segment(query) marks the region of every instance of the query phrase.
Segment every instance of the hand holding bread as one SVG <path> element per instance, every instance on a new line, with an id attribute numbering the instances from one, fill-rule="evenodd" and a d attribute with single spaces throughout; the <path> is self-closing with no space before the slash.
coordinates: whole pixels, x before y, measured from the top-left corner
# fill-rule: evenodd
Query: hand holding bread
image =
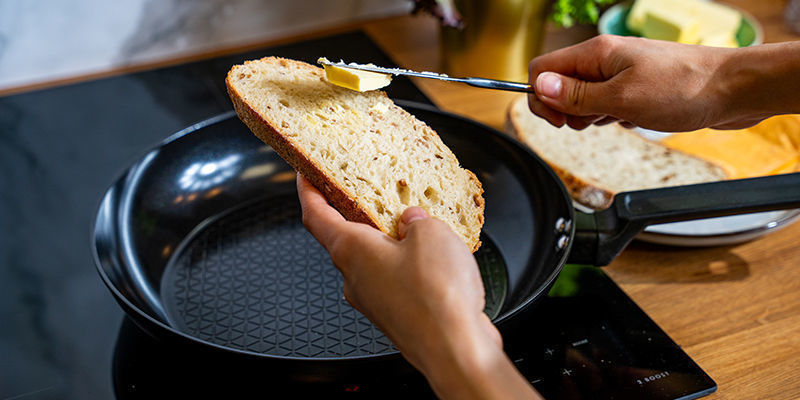
<path id="1" fill-rule="evenodd" d="M 539 398 L 505 354 L 500 333 L 483 311 L 485 303 L 483 285 L 475 259 L 463 245 L 461 239 L 442 221 L 432 218 L 419 207 L 408 208 L 402 214 L 399 225 L 400 240 L 388 240 L 384 234 L 363 224 L 346 221 L 307 180 L 298 175 L 298 191 L 306 227 L 330 253 L 334 263 L 344 276 L 344 294 L 347 300 L 381 329 L 398 348 L 409 362 L 424 374 L 437 396 L 444 399 L 487 398 Z"/>

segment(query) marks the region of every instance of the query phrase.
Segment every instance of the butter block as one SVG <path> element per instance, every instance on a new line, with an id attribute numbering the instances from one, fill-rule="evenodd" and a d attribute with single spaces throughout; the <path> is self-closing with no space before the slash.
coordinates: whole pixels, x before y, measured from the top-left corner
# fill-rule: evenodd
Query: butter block
<path id="1" fill-rule="evenodd" d="M 726 35 L 735 42 L 735 36 L 741 24 L 742 17 L 741 13 L 734 9 L 711 1 L 692 1 L 692 6 L 691 13 L 697 17 L 701 22 L 699 28 L 698 35 L 702 38 L 713 36 L 719 37 Z"/>
<path id="2" fill-rule="evenodd" d="M 626 20 L 626 24 L 629 30 L 639 33 L 641 33 L 645 23 L 646 15 L 651 12 L 655 12 L 656 13 L 661 10 L 682 10 L 690 9 L 692 0 L 636 0 L 633 4 Z"/>
<path id="3" fill-rule="evenodd" d="M 698 43 L 711 46 L 726 47 L 738 47 L 735 37 L 742 20 L 741 13 L 730 7 L 710 1 L 700 0 L 636 0 L 631 9 L 626 20 L 626 24 L 630 30 L 652 39 L 671 40 L 686 43 Z"/>
<path id="4" fill-rule="evenodd" d="M 626 20 L 626 25 L 628 29 L 639 34 L 644 24 L 645 15 L 652 6 L 653 0 L 636 0 L 631 7 Z"/>
<path id="5" fill-rule="evenodd" d="M 391 83 L 392 75 L 386 74 L 328 65 L 323 65 L 326 75 L 326 79 L 332 84 L 361 92 L 383 88 Z"/>
<path id="6" fill-rule="evenodd" d="M 701 36 L 700 45 L 715 47 L 736 48 L 738 47 L 738 43 L 734 37 L 728 33 L 715 33 L 704 36 Z"/>
<path id="7" fill-rule="evenodd" d="M 653 10 L 646 13 L 642 33 L 646 37 L 651 39 L 664 40 L 682 43 L 695 44 L 699 42 L 700 38 L 698 34 L 699 28 L 699 24 L 698 20 L 688 13 L 682 10 L 674 9 L 664 9 L 657 11 Z"/>

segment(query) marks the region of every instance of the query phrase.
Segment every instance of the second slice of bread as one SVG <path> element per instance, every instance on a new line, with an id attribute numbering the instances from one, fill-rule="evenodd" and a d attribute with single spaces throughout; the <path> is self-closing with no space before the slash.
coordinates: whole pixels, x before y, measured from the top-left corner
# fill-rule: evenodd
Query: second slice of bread
<path id="1" fill-rule="evenodd" d="M 473 173 L 461 167 L 455 156 L 444 144 L 434 130 L 395 104 L 382 91 L 357 92 L 329 84 L 322 69 L 303 62 L 274 57 L 267 57 L 232 67 L 226 79 L 228 91 L 238 115 L 257 136 L 272 147 L 290 164 L 319 189 L 348 220 L 370 224 L 393 237 L 397 237 L 397 222 L 402 212 L 409 206 L 419 206 L 450 225 L 473 252 L 480 246 L 479 236 L 483 223 L 484 202 L 481 184 Z"/>
<path id="2" fill-rule="evenodd" d="M 507 119 L 507 130 L 519 140 L 526 144 L 554 169 L 564 183 L 571 195 L 577 202 L 594 209 L 605 209 L 612 203 L 614 195 L 621 192 L 715 181 L 726 179 L 726 174 L 722 168 L 709 162 L 669 148 L 644 138 L 634 132 L 615 124 L 588 127 L 580 132 L 565 126 L 557 129 L 547 121 L 535 115 L 529 110 L 526 97 L 518 97 L 509 108 Z"/>

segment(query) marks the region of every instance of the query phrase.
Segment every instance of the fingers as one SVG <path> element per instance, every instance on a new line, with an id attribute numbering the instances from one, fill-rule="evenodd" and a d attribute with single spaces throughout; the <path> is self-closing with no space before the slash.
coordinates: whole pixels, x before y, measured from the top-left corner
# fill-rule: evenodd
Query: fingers
<path id="1" fill-rule="evenodd" d="M 616 49 L 624 47 L 625 38 L 609 35 L 601 35 L 589 40 L 536 57 L 529 64 L 529 76 L 533 79 L 543 72 L 549 71 L 563 75 L 579 77 L 584 80 L 596 82 L 606 80 L 613 76 L 619 66 L 611 62 L 611 56 Z"/>
<path id="2" fill-rule="evenodd" d="M 440 220 L 431 217 L 426 211 L 419 207 L 410 207 L 404 211 L 398 224 L 398 234 L 402 240 L 408 239 L 414 242 L 421 240 L 427 242 L 439 243 L 439 245 L 443 245 L 447 234 L 455 236 L 455 234 L 448 225 Z"/>
<path id="3" fill-rule="evenodd" d="M 552 109 L 542 102 L 535 94 L 530 94 L 528 98 L 529 107 L 532 112 L 540 117 L 545 119 L 556 127 L 562 127 L 566 122 L 566 116 L 562 113 Z"/>
<path id="4" fill-rule="evenodd" d="M 416 211 L 417 207 L 413 207 L 405 211 L 403 216 L 408 217 L 404 223 L 401 215 L 401 220 L 398 224 L 398 232 L 401 238 L 401 245 L 413 248 L 427 248 L 430 244 L 435 243 L 439 250 L 452 249 L 449 246 L 456 244 L 459 249 L 467 250 L 467 254 L 470 254 L 463 240 L 453 231 L 449 225 L 439 219 L 428 216 L 422 217 L 423 210 Z"/>
<path id="5" fill-rule="evenodd" d="M 406 237 L 409 227 L 409 225 L 415 221 L 424 219 L 430 217 L 428 213 L 423 209 L 419 207 L 408 207 L 403 213 L 398 224 L 398 235 L 401 240 Z"/>
<path id="6" fill-rule="evenodd" d="M 585 128 L 589 124 L 584 120 L 569 119 L 569 115 L 574 116 L 605 115 L 605 108 L 610 107 L 605 90 L 608 86 L 603 84 L 625 68 L 625 64 L 618 61 L 620 49 L 624 49 L 624 39 L 610 35 L 602 35 L 587 41 L 534 58 L 529 65 L 530 82 L 535 88 L 536 96 L 529 98 L 530 109 L 536 114 L 546 119 L 555 126 L 562 126 L 566 123 L 577 129 Z"/>
<path id="7" fill-rule="evenodd" d="M 614 117 L 609 116 L 605 116 L 605 117 L 593 123 L 596 125 L 601 126 L 610 124 L 618 121 L 618 119 Z"/>
<path id="8" fill-rule="evenodd" d="M 532 112 L 540 117 L 545 119 L 554 126 L 559 128 L 566 124 L 570 127 L 577 130 L 581 130 L 593 124 L 598 125 L 604 125 L 618 120 L 613 117 L 602 115 L 596 115 L 578 116 L 566 115 L 552 109 L 539 100 L 535 95 L 529 95 L 529 108 Z"/>
<path id="9" fill-rule="evenodd" d="M 567 116 L 567 125 L 576 130 L 581 130 L 595 123 L 603 118 L 603 116 L 591 115 L 587 116 L 580 117 L 576 116 Z"/>
<path id="10" fill-rule="evenodd" d="M 309 182 L 301 175 L 301 174 L 297 174 L 297 187 L 298 195 L 301 205 L 303 223 L 308 230 L 325 248 L 329 250 L 338 232 L 346 221 L 343 216 L 335 209 L 329 205 L 325 197 Z"/>
<path id="11" fill-rule="evenodd" d="M 607 113 L 609 105 L 608 96 L 605 89 L 606 85 L 602 82 L 590 82 L 551 72 L 543 72 L 537 76 L 534 85 L 538 97 L 544 105 L 554 110 L 567 115 L 580 116 L 602 115 Z"/>
<path id="12" fill-rule="evenodd" d="M 369 256 L 384 257 L 391 251 L 391 244 L 396 244 L 396 241 L 373 227 L 365 224 L 346 221 L 339 212 L 328 204 L 325 198 L 318 190 L 298 173 L 297 182 L 298 194 L 301 203 L 303 223 L 307 229 L 328 252 L 335 266 L 340 270 L 347 280 L 352 269 L 359 266 L 359 259 L 371 257 Z"/>

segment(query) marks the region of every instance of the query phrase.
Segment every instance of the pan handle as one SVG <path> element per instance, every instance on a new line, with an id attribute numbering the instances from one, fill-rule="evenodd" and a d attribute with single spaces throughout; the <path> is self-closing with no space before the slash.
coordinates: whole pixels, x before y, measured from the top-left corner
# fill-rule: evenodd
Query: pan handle
<path id="1" fill-rule="evenodd" d="M 576 234 L 568 262 L 598 265 L 608 265 L 627 245 L 630 241 L 646 227 L 654 224 L 785 209 L 800 208 L 800 173 L 773 176 L 627 192 L 618 194 L 608 209 L 588 214 L 578 212 L 576 216 Z"/>

